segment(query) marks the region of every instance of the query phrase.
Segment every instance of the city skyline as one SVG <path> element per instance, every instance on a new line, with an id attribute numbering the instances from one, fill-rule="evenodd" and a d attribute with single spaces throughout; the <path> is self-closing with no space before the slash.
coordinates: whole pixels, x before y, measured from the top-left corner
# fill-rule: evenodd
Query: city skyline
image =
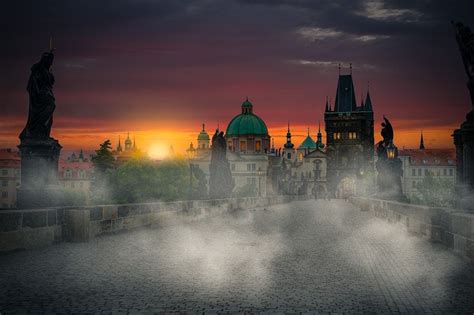
<path id="1" fill-rule="evenodd" d="M 461 59 L 455 45 L 450 19 L 455 17 L 469 25 L 474 24 L 468 12 L 472 5 L 467 1 L 457 3 L 456 8 L 436 0 L 425 7 L 422 2 L 401 2 L 397 5 L 379 1 L 334 2 L 230 1 L 225 3 L 189 1 L 181 3 L 167 1 L 135 3 L 127 0 L 98 7 L 89 1 L 83 6 L 62 3 L 32 4 L 39 13 L 28 18 L 21 9 L 26 2 L 9 5 L 9 16 L 2 16 L 16 31 L 15 36 L 2 32 L 11 49 L 2 51 L 1 66 L 7 73 L 1 79 L 0 147 L 15 147 L 18 143 L 18 134 L 24 126 L 28 102 L 25 83 L 29 73 L 29 67 L 48 46 L 49 38 L 53 35 L 56 59 L 53 69 L 56 76 L 55 92 L 57 105 L 52 135 L 60 140 L 66 150 L 93 150 L 107 138 L 116 144 L 119 134 L 134 133 L 138 146 L 146 151 L 153 147 L 167 148 L 171 145 L 182 154 L 191 141 L 195 141 L 203 122 L 210 134 L 219 125 L 222 129 L 240 109 L 240 105 L 247 95 L 255 106 L 255 113 L 267 122 L 270 135 L 274 137 L 276 147 L 282 146 L 289 120 L 296 145 L 304 139 L 307 127 L 311 127 L 311 135 L 315 137 L 319 121 L 324 126 L 323 114 L 326 96 L 334 100 L 338 74 L 338 64 L 342 63 L 342 72 L 347 73 L 352 62 L 357 101 L 366 93 L 369 85 L 375 113 L 375 136 L 379 139 L 381 116 L 387 114 L 396 128 L 395 141 L 399 147 L 417 148 L 422 129 L 427 148 L 452 148 L 452 131 L 464 117 L 469 105 Z M 41 29 L 32 27 L 43 20 L 39 16 L 50 17 Z M 106 9 L 114 9 L 114 16 L 108 14 Z"/>

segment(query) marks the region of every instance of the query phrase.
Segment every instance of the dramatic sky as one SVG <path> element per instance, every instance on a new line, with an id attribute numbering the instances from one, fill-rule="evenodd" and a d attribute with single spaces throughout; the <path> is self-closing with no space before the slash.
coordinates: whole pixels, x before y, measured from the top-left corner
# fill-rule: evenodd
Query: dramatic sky
<path id="1" fill-rule="evenodd" d="M 240 111 L 240 106 L 246 95 L 254 103 L 254 112 L 265 120 L 277 146 L 282 145 L 285 126 L 290 120 L 297 145 L 309 125 L 312 135 L 316 132 L 318 121 L 322 121 L 326 96 L 334 98 L 338 75 L 337 63 L 343 63 L 343 73 L 348 72 L 348 63 L 353 63 L 353 75 L 359 103 L 361 94 L 365 94 L 369 81 L 377 127 L 384 113 L 393 121 L 398 147 L 414 147 L 418 144 L 419 132 L 423 129 L 428 147 L 452 147 L 451 134 L 470 108 L 465 75 L 450 21 L 455 19 L 474 27 L 474 0 L 402 0 L 398 1 L 324 0 L 84 0 L 69 1 L 64 0 L 27 1 L 15 0 L 3 5 L 0 15 L 2 48 L 0 52 L 0 147 L 12 147 L 18 144 L 17 137 L 26 120 L 28 101 L 25 89 L 30 67 L 48 47 L 49 38 L 53 35 L 56 57 L 53 69 L 56 77 L 55 92 L 57 103 L 53 133 L 68 151 L 80 149 L 92 150 L 108 137 L 115 143 L 120 133 L 124 138 L 128 131 L 136 137 L 138 146 L 145 150 L 151 149 L 156 154 L 171 145 L 178 151 L 183 151 L 196 137 L 203 121 L 209 129 L 226 126 L 230 119 Z"/>

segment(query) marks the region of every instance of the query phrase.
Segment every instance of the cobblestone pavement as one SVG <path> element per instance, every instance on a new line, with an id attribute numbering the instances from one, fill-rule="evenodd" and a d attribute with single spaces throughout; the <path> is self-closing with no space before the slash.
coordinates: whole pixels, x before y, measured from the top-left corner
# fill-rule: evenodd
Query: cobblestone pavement
<path id="1" fill-rule="evenodd" d="M 98 238 L 88 243 L 63 243 L 46 248 L 0 255 L 0 313 L 48 312 L 75 313 L 98 312 L 261 312 L 293 312 L 406 313 L 451 312 L 474 313 L 474 268 L 442 247 L 402 232 L 400 228 L 371 217 L 369 213 L 359 211 L 344 201 L 302 201 L 268 208 L 240 212 L 217 218 L 209 218 L 193 223 L 179 224 Z"/>

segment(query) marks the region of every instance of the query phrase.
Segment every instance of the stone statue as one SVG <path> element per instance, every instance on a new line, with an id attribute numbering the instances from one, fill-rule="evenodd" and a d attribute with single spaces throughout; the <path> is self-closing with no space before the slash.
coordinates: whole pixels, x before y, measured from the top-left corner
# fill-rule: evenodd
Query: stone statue
<path id="1" fill-rule="evenodd" d="M 53 92 L 54 76 L 50 70 L 54 57 L 52 49 L 50 52 L 43 53 L 40 61 L 32 66 L 27 88 L 29 95 L 29 110 L 27 123 L 20 135 L 20 139 L 49 139 L 53 120 L 53 113 L 55 109 L 55 100 Z"/>
<path id="2" fill-rule="evenodd" d="M 221 199 L 230 197 L 234 185 L 230 168 L 226 155 L 226 141 L 224 136 L 224 132 L 220 132 L 217 129 L 212 138 L 212 151 L 210 167 L 209 190 L 209 197 L 212 199 Z"/>
<path id="3" fill-rule="evenodd" d="M 457 175 L 456 177 L 457 207 L 474 211 L 474 143 L 472 139 L 474 139 L 474 35 L 470 28 L 458 22 L 452 22 L 455 32 L 456 38 L 464 65 L 465 71 L 468 77 L 467 86 L 469 90 L 471 99 L 471 111 L 466 114 L 466 119 L 461 125 L 459 129 L 454 130 L 454 143 L 456 147 L 456 161 Z"/>
<path id="4" fill-rule="evenodd" d="M 466 73 L 469 79 L 468 86 L 470 93 L 472 105 L 474 109 L 474 35 L 470 28 L 458 22 L 452 22 L 456 35 L 456 39 L 458 43 L 464 65 Z"/>
<path id="5" fill-rule="evenodd" d="M 381 134 L 383 138 L 383 141 L 386 147 L 390 142 L 393 142 L 394 135 L 393 130 L 393 128 L 389 120 L 384 116 L 383 115 L 384 123 L 383 121 L 381 125 L 382 127 Z"/>

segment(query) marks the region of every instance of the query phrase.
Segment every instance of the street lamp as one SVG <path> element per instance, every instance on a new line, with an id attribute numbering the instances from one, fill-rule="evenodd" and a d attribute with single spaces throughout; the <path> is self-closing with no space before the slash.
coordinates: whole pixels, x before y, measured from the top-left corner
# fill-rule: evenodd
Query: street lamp
<path id="1" fill-rule="evenodd" d="M 396 158 L 396 154 L 397 148 L 394 146 L 393 141 L 390 141 L 390 142 L 386 149 L 388 159 L 392 160 Z"/>
<path id="2" fill-rule="evenodd" d="M 259 197 L 261 197 L 262 196 L 261 191 L 261 177 L 264 173 L 261 169 L 261 167 L 259 167 L 257 172 L 259 180 L 259 187 L 258 191 L 259 193 Z"/>

